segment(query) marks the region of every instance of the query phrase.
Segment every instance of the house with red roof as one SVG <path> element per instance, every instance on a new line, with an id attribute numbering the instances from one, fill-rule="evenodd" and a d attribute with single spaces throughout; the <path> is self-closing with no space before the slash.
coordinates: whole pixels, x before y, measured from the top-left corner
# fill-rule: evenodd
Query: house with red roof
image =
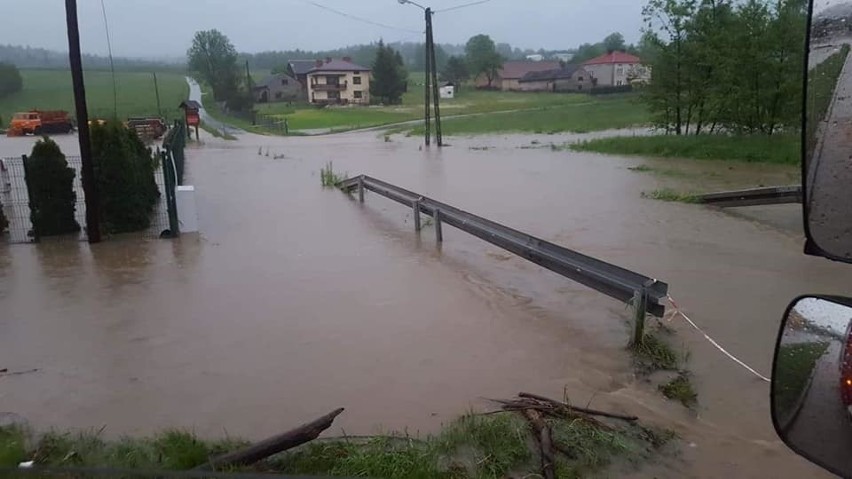
<path id="1" fill-rule="evenodd" d="M 650 75 L 648 69 L 642 65 L 640 58 L 634 55 L 618 51 L 613 51 L 587 61 L 583 64 L 585 69 L 593 78 L 594 86 L 598 87 L 613 86 L 624 86 L 632 84 L 636 82 L 646 82 L 650 80 Z"/>
<path id="2" fill-rule="evenodd" d="M 341 59 L 333 59 L 317 60 L 312 68 L 306 72 L 307 90 L 309 103 L 318 104 L 369 104 L 369 96 L 371 73 L 369 68 L 353 63 L 348 56 Z"/>
<path id="3" fill-rule="evenodd" d="M 475 80 L 475 84 L 477 88 L 494 88 L 506 91 L 517 91 L 521 90 L 520 80 L 528 74 L 532 72 L 540 72 L 559 69 L 561 64 L 557 61 L 508 61 L 503 64 L 502 68 L 498 70 L 495 78 L 489 83 L 488 78 L 484 75 L 478 76 Z"/>

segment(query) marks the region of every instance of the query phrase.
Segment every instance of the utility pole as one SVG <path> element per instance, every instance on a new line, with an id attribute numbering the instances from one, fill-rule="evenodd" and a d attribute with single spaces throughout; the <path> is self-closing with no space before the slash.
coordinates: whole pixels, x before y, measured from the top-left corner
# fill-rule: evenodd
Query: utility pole
<path id="1" fill-rule="evenodd" d="M 425 57 L 425 80 L 424 85 L 425 95 L 424 115 L 425 131 L 425 145 L 429 146 L 431 142 L 431 102 L 434 101 L 436 138 L 436 142 L 439 147 L 443 147 L 442 135 L 440 121 L 440 116 L 438 76 L 435 51 L 432 24 L 432 17 L 435 12 L 430 8 L 419 4 L 412 0 L 397 0 L 401 4 L 410 4 L 422 9 L 425 14 L 425 20 L 426 26 L 424 51 Z"/>
<path id="2" fill-rule="evenodd" d="M 424 43 L 425 65 L 425 78 L 424 82 L 425 100 L 424 104 L 425 106 L 424 116 L 425 128 L 425 145 L 429 146 L 431 142 L 431 133 L 430 116 L 431 112 L 430 97 L 430 75 L 431 55 L 429 47 L 429 38 L 428 31 L 427 29 L 425 44 Z M 431 23 L 431 8 L 425 8 L 424 10 L 427 26 Z"/>
<path id="3" fill-rule="evenodd" d="M 160 100 L 160 96 L 158 87 L 158 83 L 157 79 L 156 72 L 152 72 L 155 91 L 157 105 L 158 111 L 158 117 L 162 117 L 161 105 Z"/>
<path id="4" fill-rule="evenodd" d="M 101 241 L 101 234 L 99 220 L 99 202 L 97 186 L 94 174 L 94 169 L 89 131 L 87 106 L 80 47 L 80 43 L 76 0 L 65 0 L 67 32 L 69 47 L 69 57 L 72 79 L 77 122 L 81 161 L 81 178 L 84 191 L 86 208 L 86 231 L 89 243 L 97 243 Z"/>
<path id="5" fill-rule="evenodd" d="M 438 147 L 443 147 L 440 114 L 439 100 L 440 100 L 436 58 L 432 22 L 432 9 L 426 8 L 426 33 L 429 53 L 431 61 L 431 73 L 432 89 L 434 105 L 436 142 Z"/>

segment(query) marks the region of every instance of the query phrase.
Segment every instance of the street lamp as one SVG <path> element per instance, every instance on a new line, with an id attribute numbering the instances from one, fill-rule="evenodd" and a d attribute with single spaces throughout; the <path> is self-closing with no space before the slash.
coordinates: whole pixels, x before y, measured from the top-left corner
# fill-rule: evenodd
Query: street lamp
<path id="1" fill-rule="evenodd" d="M 431 84 L 431 96 L 433 97 L 435 118 L 435 129 L 437 146 L 442 147 L 443 145 L 440 120 L 439 89 L 437 81 L 437 68 L 435 54 L 432 24 L 432 19 L 433 13 L 431 8 L 423 6 L 411 0 L 397 0 L 400 5 L 410 4 L 420 8 L 424 11 L 426 24 L 425 61 L 425 108 L 424 112 L 425 134 L 425 144 L 429 147 L 431 140 L 430 115 L 430 82 Z"/>

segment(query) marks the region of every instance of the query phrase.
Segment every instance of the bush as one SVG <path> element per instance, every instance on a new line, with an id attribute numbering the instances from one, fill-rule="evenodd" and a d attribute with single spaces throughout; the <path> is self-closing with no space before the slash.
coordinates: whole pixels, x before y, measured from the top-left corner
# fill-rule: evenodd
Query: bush
<path id="1" fill-rule="evenodd" d="M 19 71 L 15 65 L 8 63 L 0 62 L 0 98 L 3 98 L 19 91 L 23 88 L 23 81 Z"/>
<path id="2" fill-rule="evenodd" d="M 142 230 L 150 227 L 150 216 L 160 195 L 154 178 L 156 162 L 151 150 L 144 145 L 133 130 L 127 129 L 119 121 L 110 121 L 102 125 L 94 124 L 91 133 L 93 158 L 95 166 L 95 174 L 99 192 L 101 228 L 104 233 L 118 233 Z"/>
<path id="3" fill-rule="evenodd" d="M 65 156 L 57 144 L 47 136 L 34 145 L 30 156 L 26 160 L 26 179 L 29 191 L 31 217 L 34 238 L 80 232 L 80 227 L 74 217 L 75 213 L 76 195 L 73 188 L 74 170 L 68 166 Z"/>

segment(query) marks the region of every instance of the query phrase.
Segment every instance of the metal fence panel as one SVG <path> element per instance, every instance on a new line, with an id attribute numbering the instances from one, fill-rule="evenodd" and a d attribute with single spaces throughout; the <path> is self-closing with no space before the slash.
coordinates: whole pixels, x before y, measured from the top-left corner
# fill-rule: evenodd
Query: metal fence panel
<path id="1" fill-rule="evenodd" d="M 30 218 L 29 198 L 24 165 L 22 157 L 10 157 L 0 159 L 0 206 L 9 222 L 8 231 L 5 235 L 9 243 L 28 243 L 36 240 L 32 235 L 32 224 Z M 81 179 L 82 162 L 80 156 L 66 156 L 67 165 L 76 171 L 72 185 L 76 195 L 75 212 L 75 219 L 81 227 L 81 232 L 52 238 L 79 241 L 88 241 L 85 229 L 86 208 L 84 192 Z M 160 197 L 151 215 L 151 225 L 147 230 L 129 234 L 155 238 L 160 236 L 163 231 L 169 229 L 169 219 L 166 198 L 166 191 L 162 165 L 154 171 L 155 182 L 160 193 Z M 4 237 L 0 233 L 0 241 Z"/>

